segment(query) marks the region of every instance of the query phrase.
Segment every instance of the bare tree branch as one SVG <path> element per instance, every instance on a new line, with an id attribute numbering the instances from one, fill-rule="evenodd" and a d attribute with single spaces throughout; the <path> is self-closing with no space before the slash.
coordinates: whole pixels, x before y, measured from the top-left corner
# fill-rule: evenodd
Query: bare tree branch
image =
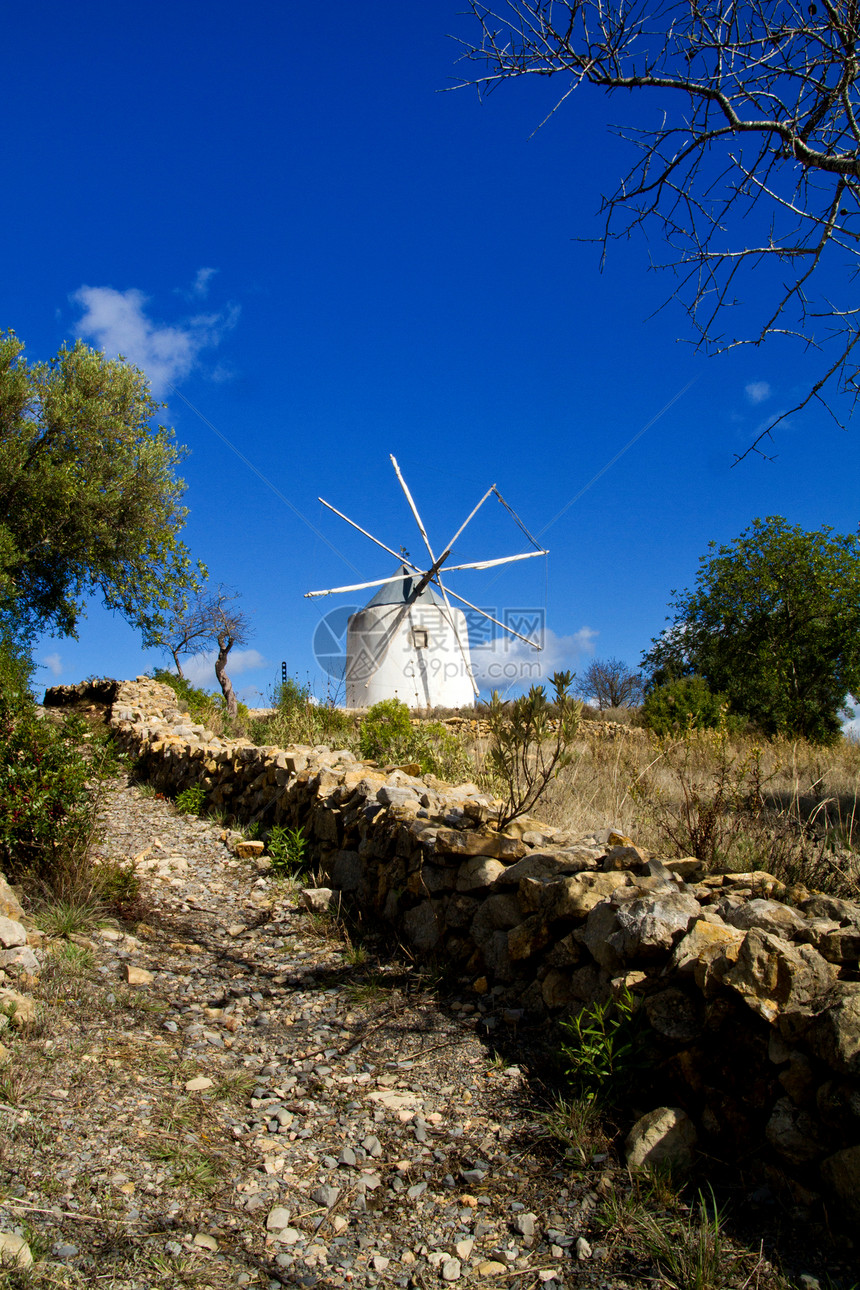
<path id="1" fill-rule="evenodd" d="M 760 346 L 770 337 L 795 337 L 829 355 L 794 412 L 818 398 L 840 422 L 833 404 L 838 394 L 857 396 L 860 385 L 851 279 L 860 258 L 860 136 L 858 101 L 860 0 L 783 0 L 778 6 L 767 0 L 500 0 L 499 9 L 468 0 L 481 32 L 475 43 L 458 39 L 467 71 L 460 83 L 487 93 L 509 79 L 526 76 L 557 78 L 564 86 L 551 116 L 583 81 L 607 91 L 640 91 L 663 112 L 656 125 L 615 127 L 637 151 L 637 160 L 602 206 L 604 257 L 610 241 L 649 230 L 659 251 L 651 266 L 675 270 L 681 286 L 673 294 L 686 308 L 698 347 L 711 354 L 744 345 Z M 828 308 L 813 293 L 814 279 L 825 269 L 832 284 L 843 281 L 846 298 Z M 786 413 L 772 421 L 737 460 L 757 451 Z M 731 333 L 739 313 L 743 332 Z"/>

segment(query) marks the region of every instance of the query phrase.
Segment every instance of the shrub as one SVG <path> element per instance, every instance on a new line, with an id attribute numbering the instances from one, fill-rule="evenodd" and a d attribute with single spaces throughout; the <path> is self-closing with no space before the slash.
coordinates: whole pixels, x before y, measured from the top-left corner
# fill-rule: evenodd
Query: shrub
<path id="1" fill-rule="evenodd" d="M 271 695 L 272 705 L 276 710 L 275 715 L 256 720 L 251 727 L 252 737 L 256 743 L 282 745 L 295 743 L 312 746 L 326 744 L 353 749 L 356 741 L 353 717 L 335 706 L 333 702 L 319 703 L 314 701 L 310 687 L 302 684 L 295 678 L 288 678 L 276 687 Z"/>
<path id="2" fill-rule="evenodd" d="M 495 691 L 485 712 L 490 729 L 490 744 L 487 754 L 487 764 L 490 772 L 498 782 L 503 803 L 498 822 L 500 829 L 532 809 L 551 782 L 571 760 L 569 749 L 578 728 L 582 705 L 571 697 L 572 673 L 555 673 L 552 679 L 554 693 L 551 707 L 543 686 L 533 686 L 527 694 L 505 703 Z"/>
<path id="3" fill-rule="evenodd" d="M 267 840 L 267 850 L 272 862 L 272 869 L 277 875 L 288 876 L 302 872 L 308 866 L 307 851 L 307 841 L 301 828 L 288 828 L 277 824 L 272 829 Z"/>
<path id="4" fill-rule="evenodd" d="M 409 760 L 408 750 L 413 737 L 413 729 L 408 706 L 395 698 L 381 701 L 371 707 L 361 725 L 360 738 L 360 748 L 363 756 L 380 761 Z"/>
<path id="5" fill-rule="evenodd" d="M 31 665 L 25 653 L 5 638 L 0 637 L 0 867 L 9 877 L 31 877 L 59 889 L 67 886 L 83 863 L 93 819 L 92 797 L 88 783 L 90 768 L 72 740 L 73 725 L 60 730 L 47 720 L 38 720 L 29 685 Z"/>
<path id="6" fill-rule="evenodd" d="M 182 814 L 200 815 L 207 797 L 207 789 L 201 784 L 193 784 L 181 791 L 175 799 L 176 808 Z"/>
<path id="7" fill-rule="evenodd" d="M 610 1106 L 621 1104 L 646 1067 L 647 1036 L 638 1001 L 625 989 L 618 998 L 586 1006 L 569 1021 L 561 1023 L 561 1028 L 571 1038 L 561 1045 L 573 1093 L 578 1097 Z"/>
<path id="8" fill-rule="evenodd" d="M 704 679 L 697 676 L 690 676 L 659 685 L 648 694 L 642 707 L 641 716 L 643 725 L 660 735 L 681 732 L 690 727 L 701 729 L 713 728 L 719 725 L 727 706 L 727 701 L 724 695 L 712 692 Z"/>

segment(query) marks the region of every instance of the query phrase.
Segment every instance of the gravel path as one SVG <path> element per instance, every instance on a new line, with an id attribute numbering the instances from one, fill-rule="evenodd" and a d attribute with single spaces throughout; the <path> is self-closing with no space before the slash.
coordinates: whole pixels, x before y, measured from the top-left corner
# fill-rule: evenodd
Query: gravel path
<path id="1" fill-rule="evenodd" d="M 26 1039 L 26 1062 L 16 1061 L 16 1085 L 3 1096 L 0 1227 L 25 1234 L 43 1270 L 31 1284 L 148 1290 L 152 1286 L 391 1286 L 610 1287 L 645 1284 L 625 1272 L 616 1241 L 601 1245 L 591 1223 L 599 1200 L 601 1160 L 585 1175 L 534 1149 L 531 1094 L 515 1061 L 518 1043 L 532 1050 L 539 1037 L 522 1033 L 516 1013 L 495 1012 L 492 998 L 437 996 L 419 965 L 367 951 L 330 920 L 299 910 L 296 889 L 229 853 L 219 826 L 177 814 L 173 806 L 119 780 L 112 786 L 102 813 L 101 855 L 134 859 L 144 885 L 139 919 L 51 945 L 37 995 L 42 1019 Z"/>

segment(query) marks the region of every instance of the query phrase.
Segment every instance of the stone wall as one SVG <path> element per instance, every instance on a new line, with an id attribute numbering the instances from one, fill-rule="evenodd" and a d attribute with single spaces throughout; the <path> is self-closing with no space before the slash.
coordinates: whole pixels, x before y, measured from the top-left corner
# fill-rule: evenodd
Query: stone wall
<path id="1" fill-rule="evenodd" d="M 768 873 L 707 874 L 695 859 L 660 859 L 607 829 L 576 839 L 532 820 L 519 820 L 500 835 L 492 827 L 493 802 L 473 784 L 453 786 L 360 762 L 349 751 L 301 747 L 277 748 L 218 738 L 180 713 L 172 690 L 144 677 L 117 687 L 110 720 L 120 746 L 166 794 L 200 783 L 210 805 L 225 810 L 238 822 L 258 821 L 264 835 L 276 822 L 303 829 L 326 881 L 368 919 L 391 928 L 418 958 L 434 956 L 453 967 L 477 994 L 493 992 L 510 1011 L 557 1017 L 631 989 L 648 1019 L 649 1061 L 634 1097 L 641 1113 L 670 1104 L 692 1120 L 701 1148 L 716 1158 L 745 1160 L 764 1188 L 808 1207 L 821 1195 L 855 1222 L 860 1212 L 860 906 L 798 887 L 789 891 Z"/>

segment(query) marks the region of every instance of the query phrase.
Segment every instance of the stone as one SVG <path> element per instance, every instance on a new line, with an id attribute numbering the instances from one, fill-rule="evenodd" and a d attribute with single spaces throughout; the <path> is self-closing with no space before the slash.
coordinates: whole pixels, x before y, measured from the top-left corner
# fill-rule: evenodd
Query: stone
<path id="1" fill-rule="evenodd" d="M 529 1212 L 527 1213 L 520 1213 L 515 1216 L 512 1222 L 512 1226 L 514 1230 L 528 1240 L 534 1239 L 537 1221 L 537 1216 L 533 1213 Z"/>
<path id="2" fill-rule="evenodd" d="M 21 1028 L 34 1023 L 36 1019 L 36 1008 L 33 999 L 8 988 L 0 988 L 0 1013 L 10 1018 L 13 1026 Z"/>
<path id="3" fill-rule="evenodd" d="M 438 853 L 466 857 L 485 857 L 512 861 L 520 859 L 526 854 L 527 848 L 519 839 L 508 838 L 499 833 L 441 828 L 436 833 L 435 848 Z"/>
<path id="4" fill-rule="evenodd" d="M 23 916 L 24 912 L 20 902 L 12 887 L 8 883 L 4 875 L 0 872 L 0 914 L 14 921 L 20 920 Z"/>
<path id="5" fill-rule="evenodd" d="M 187 1081 L 184 1086 L 186 1092 L 193 1092 L 204 1091 L 214 1086 L 214 1082 L 211 1078 L 203 1076 L 198 1076 Z"/>
<path id="6" fill-rule="evenodd" d="M 398 787 L 384 784 L 377 792 L 377 799 L 382 805 L 393 807 L 402 807 L 418 803 L 418 793 L 412 788 Z"/>
<path id="7" fill-rule="evenodd" d="M 575 852 L 564 850 L 555 851 L 535 851 L 505 869 L 498 879 L 499 885 L 516 886 L 524 878 L 532 878 L 541 881 L 549 881 L 581 872 L 594 869 L 596 863 L 590 852 Z"/>
<path id="8" fill-rule="evenodd" d="M 264 842 L 244 839 L 236 842 L 234 850 L 237 857 L 247 859 L 252 859 L 262 855 L 265 850 Z"/>
<path id="9" fill-rule="evenodd" d="M 364 871 L 363 862 L 358 852 L 342 850 L 336 853 L 330 869 L 330 878 L 335 888 L 341 891 L 349 893 L 358 891 L 361 885 Z"/>
<path id="10" fill-rule="evenodd" d="M 630 879 L 625 872 L 614 871 L 605 873 L 585 873 L 538 885 L 538 907 L 549 923 L 563 918 L 584 919 L 593 909 L 611 896 L 617 888 L 627 885 Z M 520 885 L 521 898 L 525 885 L 531 897 L 531 879 Z M 525 908 L 523 912 L 535 912 Z"/>
<path id="11" fill-rule="evenodd" d="M 218 1243 L 216 1239 L 207 1233 L 197 1233 L 193 1239 L 193 1245 L 199 1248 L 205 1249 L 216 1253 L 218 1249 Z"/>
<path id="12" fill-rule="evenodd" d="M 318 1204 L 330 1208 L 336 1203 L 339 1198 L 341 1193 L 339 1188 L 327 1185 L 323 1185 L 318 1187 L 311 1192 L 311 1198 Z"/>
<path id="13" fill-rule="evenodd" d="M 667 1166 L 683 1172 L 691 1167 L 697 1138 L 695 1127 L 686 1112 L 679 1108 L 661 1107 L 645 1114 L 634 1124 L 625 1141 L 625 1155 L 629 1169 L 636 1170 L 644 1167 Z"/>
<path id="14" fill-rule="evenodd" d="M 34 1260 L 29 1246 L 23 1237 L 11 1232 L 0 1231 L 0 1266 L 5 1262 L 13 1262 L 22 1268 L 32 1267 Z"/>
<path id="15" fill-rule="evenodd" d="M 325 913 L 340 904 L 340 896 L 333 889 L 326 887 L 315 887 L 313 888 L 303 888 L 299 894 L 299 901 L 306 910 L 313 913 Z"/>
<path id="16" fill-rule="evenodd" d="M 511 929 L 507 935 L 507 948 L 510 959 L 516 961 L 527 959 L 546 947 L 551 939 L 549 930 L 544 921 L 539 915 L 532 915 L 523 922 Z"/>
<path id="17" fill-rule="evenodd" d="M 673 987 L 648 997 L 644 1005 L 647 1018 L 653 1030 L 664 1037 L 685 1044 L 693 1043 L 703 1032 L 703 1020 L 700 1009 L 691 998 L 682 991 Z"/>
<path id="18" fill-rule="evenodd" d="M 736 962 L 721 975 L 722 983 L 740 995 L 755 1012 L 773 1024 L 789 1004 L 796 1007 L 828 993 L 836 978 L 836 969 L 808 945 L 794 946 L 779 936 L 756 929 L 747 932 L 740 947 Z"/>
<path id="19" fill-rule="evenodd" d="M 765 1130 L 767 1140 L 777 1153 L 795 1165 L 805 1164 L 821 1156 L 823 1148 L 818 1125 L 812 1117 L 786 1097 L 777 1100 Z"/>
<path id="20" fill-rule="evenodd" d="M 744 939 L 744 933 L 723 923 L 701 919 L 696 921 L 676 946 L 668 968 L 683 974 L 692 974 L 697 986 L 707 994 L 714 972 L 714 965 L 718 964 L 717 980 L 721 979 L 723 974 L 736 960 Z"/>
<path id="21" fill-rule="evenodd" d="M 750 901 L 736 908 L 727 910 L 723 915 L 725 922 L 733 927 L 746 931 L 757 928 L 789 939 L 795 934 L 806 929 L 806 920 L 792 908 L 776 901 L 758 898 Z"/>
<path id="22" fill-rule="evenodd" d="M 441 1276 L 444 1281 L 451 1282 L 458 1280 L 460 1278 L 462 1269 L 459 1259 L 455 1258 L 448 1258 L 441 1264 Z"/>
<path id="23" fill-rule="evenodd" d="M 27 944 L 27 931 L 21 923 L 6 916 L 0 916 L 0 946 L 5 949 L 13 949 Z"/>
<path id="24" fill-rule="evenodd" d="M 127 983 L 131 985 L 146 985 L 151 983 L 154 979 L 154 973 L 146 969 L 127 964 L 125 968 L 126 978 Z"/>
<path id="25" fill-rule="evenodd" d="M 581 1236 L 576 1239 L 575 1247 L 576 1257 L 578 1261 L 586 1261 L 592 1257 L 593 1251 L 591 1245 L 584 1237 Z"/>
<path id="26" fill-rule="evenodd" d="M 839 1151 L 822 1161 L 820 1168 L 821 1176 L 826 1186 L 837 1198 L 846 1215 L 855 1225 L 860 1223 L 860 1145 L 855 1145 Z"/>
<path id="27" fill-rule="evenodd" d="M 270 1212 L 267 1218 L 266 1223 L 267 1230 L 271 1232 L 277 1232 L 281 1231 L 289 1226 L 291 1217 L 290 1211 L 284 1207 L 276 1206 Z"/>
<path id="28" fill-rule="evenodd" d="M 441 938 L 441 909 L 437 912 L 437 905 L 431 900 L 426 900 L 407 912 L 403 917 L 403 928 L 405 935 L 411 946 L 422 953 L 429 953 L 438 945 Z"/>
<path id="29" fill-rule="evenodd" d="M 481 890 L 493 886 L 498 878 L 504 873 L 505 867 L 499 860 L 477 856 L 462 865 L 457 873 L 456 888 L 457 892 L 468 892 Z"/>
<path id="30" fill-rule="evenodd" d="M 804 1039 L 813 1053 L 839 1074 L 860 1078 L 860 986 L 856 983 L 843 983 L 841 997 L 815 1017 L 806 1031 Z"/>
<path id="31" fill-rule="evenodd" d="M 23 972 L 35 977 L 41 970 L 41 964 L 34 951 L 27 945 L 22 945 L 16 948 L 0 952 L 0 969 L 11 969 L 18 973 Z"/>

